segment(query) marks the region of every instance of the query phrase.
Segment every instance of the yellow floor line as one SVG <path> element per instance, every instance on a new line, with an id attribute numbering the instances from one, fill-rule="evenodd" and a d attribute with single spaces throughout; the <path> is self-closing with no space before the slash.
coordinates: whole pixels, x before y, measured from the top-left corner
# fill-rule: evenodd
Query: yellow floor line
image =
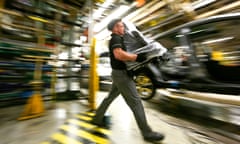
<path id="1" fill-rule="evenodd" d="M 73 126 L 64 125 L 59 128 L 62 129 L 70 133 L 77 135 L 81 137 L 89 140 L 99 144 L 109 144 L 109 140 L 101 137 L 97 136 L 85 131 L 78 129 L 77 128 Z"/>
<path id="2" fill-rule="evenodd" d="M 68 137 L 67 136 L 60 133 L 57 133 L 53 135 L 52 134 L 52 138 L 57 141 L 61 143 L 62 144 L 84 144 L 72 138 Z"/>
<path id="3" fill-rule="evenodd" d="M 39 144 L 52 144 L 49 142 L 42 142 Z"/>
<path id="4" fill-rule="evenodd" d="M 96 114 L 92 112 L 86 112 L 84 113 L 90 116 L 94 116 Z"/>
<path id="5" fill-rule="evenodd" d="M 84 127 L 90 129 L 94 129 L 94 130 L 104 134 L 108 135 L 112 134 L 109 132 L 111 131 L 103 128 L 95 127 L 97 126 L 93 125 L 82 121 L 79 121 L 75 119 L 69 119 L 68 122 L 72 124 L 76 124 L 76 125 Z"/>
<path id="6" fill-rule="evenodd" d="M 89 121 L 92 120 L 92 117 L 85 116 L 78 114 L 74 116 L 83 120 Z"/>

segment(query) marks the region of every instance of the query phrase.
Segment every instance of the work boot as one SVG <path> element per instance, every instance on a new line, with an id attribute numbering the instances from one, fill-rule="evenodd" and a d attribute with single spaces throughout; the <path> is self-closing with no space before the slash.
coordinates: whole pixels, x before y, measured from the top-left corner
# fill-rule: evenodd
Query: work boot
<path id="1" fill-rule="evenodd" d="M 100 123 L 93 120 L 92 119 L 90 123 L 99 127 L 110 129 L 111 127 L 111 123 L 110 116 L 104 116 L 102 122 L 100 122 Z"/>
<path id="2" fill-rule="evenodd" d="M 164 139 L 164 135 L 157 132 L 151 132 L 143 136 L 145 141 L 154 142 L 159 141 Z"/>

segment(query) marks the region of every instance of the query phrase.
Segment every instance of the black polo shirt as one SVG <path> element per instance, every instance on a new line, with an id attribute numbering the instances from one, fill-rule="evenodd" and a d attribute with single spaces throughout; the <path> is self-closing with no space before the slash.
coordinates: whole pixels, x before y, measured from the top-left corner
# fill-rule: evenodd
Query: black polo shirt
<path id="1" fill-rule="evenodd" d="M 124 45 L 123 42 L 123 38 L 122 36 L 115 34 L 110 35 L 112 36 L 111 40 L 110 40 L 109 44 L 110 60 L 112 61 L 110 61 L 112 69 L 123 70 L 127 69 L 126 68 L 126 64 L 122 61 L 118 60 L 114 57 L 113 50 L 116 48 L 123 48 L 121 49 L 126 50 Z"/>

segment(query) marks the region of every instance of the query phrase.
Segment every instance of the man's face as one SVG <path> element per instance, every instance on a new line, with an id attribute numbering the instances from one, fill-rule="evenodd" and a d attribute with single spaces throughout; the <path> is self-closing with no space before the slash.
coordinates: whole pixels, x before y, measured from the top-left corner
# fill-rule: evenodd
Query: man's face
<path id="1" fill-rule="evenodd" d="M 113 32 L 114 33 L 121 35 L 124 35 L 125 30 L 123 22 L 118 22 L 114 25 Z"/>

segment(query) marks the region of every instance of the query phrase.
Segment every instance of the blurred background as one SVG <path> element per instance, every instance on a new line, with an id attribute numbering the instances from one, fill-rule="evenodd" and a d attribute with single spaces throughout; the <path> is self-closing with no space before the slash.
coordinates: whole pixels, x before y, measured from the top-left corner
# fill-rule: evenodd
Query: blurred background
<path id="1" fill-rule="evenodd" d="M 240 0 L 235 0 L 0 0 L 0 109 L 27 104 L 29 99 L 37 92 L 45 103 L 50 102 L 76 100 L 84 99 L 88 101 L 91 94 L 89 88 L 99 92 L 108 92 L 111 86 L 111 70 L 108 49 L 108 43 L 111 34 L 105 27 L 112 18 L 121 18 L 125 21 L 133 23 L 136 27 L 146 38 L 161 43 L 171 54 L 170 60 L 161 65 L 158 70 L 162 72 L 163 79 L 171 84 L 164 86 L 155 83 L 157 80 L 148 75 L 137 75 L 135 79 L 139 94 L 145 102 L 159 106 L 166 112 L 171 112 L 175 111 L 174 115 L 178 115 L 190 107 L 192 111 L 179 117 L 184 117 L 192 114 L 196 117 L 203 117 L 205 122 L 210 118 L 220 122 L 215 128 L 226 122 L 232 126 L 222 128 L 230 132 L 224 135 L 239 142 L 239 135 L 240 75 L 240 31 L 239 27 L 240 21 Z M 179 87 L 171 85 L 176 81 Z M 5 117 L 5 113 L 0 113 L 0 117 Z M 216 122 L 209 121 L 209 126 Z M 94 83 L 95 87 L 90 82 Z"/>

